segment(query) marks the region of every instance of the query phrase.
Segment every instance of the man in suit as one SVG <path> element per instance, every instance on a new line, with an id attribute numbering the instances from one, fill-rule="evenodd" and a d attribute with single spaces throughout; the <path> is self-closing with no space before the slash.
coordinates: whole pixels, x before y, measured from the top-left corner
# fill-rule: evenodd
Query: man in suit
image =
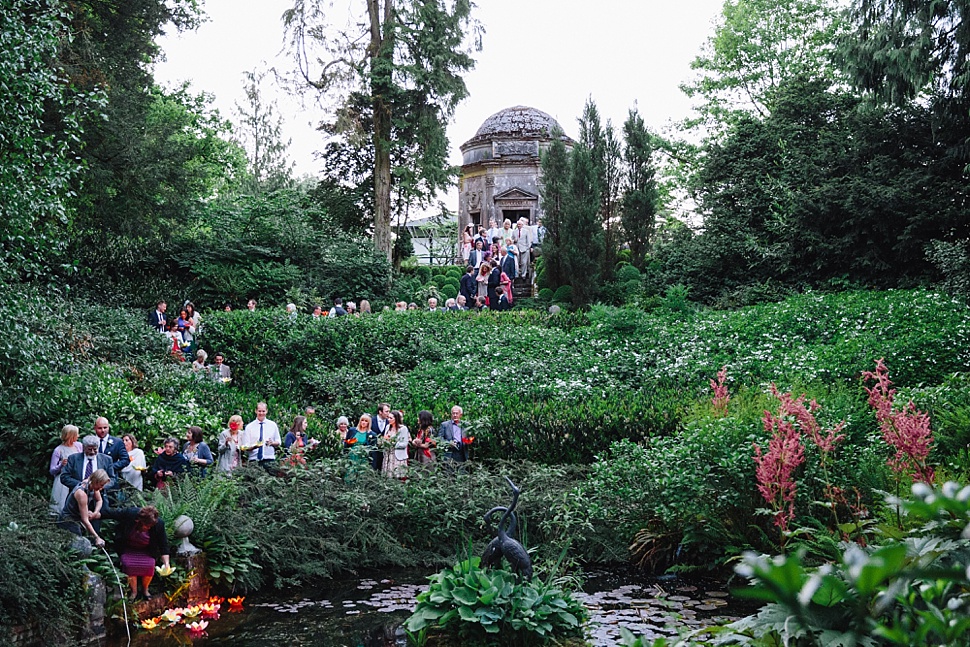
<path id="1" fill-rule="evenodd" d="M 468 460 L 467 445 L 464 440 L 467 436 L 461 422 L 463 411 L 460 406 L 454 405 L 451 411 L 451 419 L 441 424 L 439 434 L 446 447 L 446 450 L 444 455 L 445 459 L 458 463 L 462 463 Z"/>
<path id="2" fill-rule="evenodd" d="M 83 452 L 75 453 L 68 457 L 67 463 L 62 470 L 60 476 L 61 483 L 70 490 L 72 490 L 95 471 L 99 469 L 104 469 L 111 479 L 106 489 L 117 487 L 117 474 L 114 469 L 111 457 L 98 451 L 100 439 L 94 435 L 88 435 L 82 439 Z"/>
<path id="3" fill-rule="evenodd" d="M 166 301 L 159 301 L 156 306 L 156 310 L 149 316 L 149 324 L 159 332 L 164 334 L 165 330 L 166 320 L 165 314 L 167 307 Z"/>
<path id="4" fill-rule="evenodd" d="M 530 260 L 531 249 L 534 242 L 534 237 L 532 229 L 528 226 L 526 219 L 522 218 L 518 220 L 516 229 L 513 233 L 513 239 L 518 252 L 518 276 L 525 278 L 528 275 Z"/>
<path id="5" fill-rule="evenodd" d="M 391 413 L 390 408 L 390 404 L 385 402 L 378 405 L 377 411 L 376 415 L 371 415 L 371 431 L 378 436 L 384 436 L 390 425 Z M 383 466 L 383 452 L 375 448 L 370 453 L 371 466 L 377 471 L 380 472 Z"/>
<path id="6" fill-rule="evenodd" d="M 466 272 L 461 278 L 459 282 L 460 283 L 459 294 L 465 297 L 466 301 L 473 298 L 477 290 L 475 275 L 475 269 L 472 265 L 466 266 Z"/>
<path id="7" fill-rule="evenodd" d="M 443 310 L 438 307 L 438 300 L 434 297 L 430 297 L 428 300 L 428 312 L 440 312 Z"/>
<path id="8" fill-rule="evenodd" d="M 112 462 L 114 471 L 114 475 L 120 475 L 123 469 L 129 465 L 130 459 L 121 439 L 109 434 L 110 426 L 108 421 L 105 417 L 100 417 L 95 421 L 94 430 L 99 442 L 98 451 L 109 456 Z M 108 491 L 114 490 L 116 485 L 116 480 L 113 485 L 109 485 L 106 489 Z"/>
<path id="9" fill-rule="evenodd" d="M 456 299 L 456 304 L 455 311 L 467 311 L 468 309 L 467 304 L 467 300 L 465 296 L 460 293 Z"/>
<path id="10" fill-rule="evenodd" d="M 484 259 L 485 252 L 484 251 L 484 241 L 480 239 L 476 239 L 475 243 L 475 247 L 469 254 L 468 264 L 474 269 L 476 269 L 480 266 Z"/>
<path id="11" fill-rule="evenodd" d="M 507 246 L 502 245 L 499 250 L 500 258 L 499 257 L 501 271 L 505 273 L 510 279 L 515 279 L 517 275 L 516 272 L 516 263 L 514 258 L 508 252 Z"/>
<path id="12" fill-rule="evenodd" d="M 214 380 L 231 379 L 231 370 L 229 366 L 224 363 L 224 356 L 221 352 L 215 354 L 214 363 L 211 368 Z"/>

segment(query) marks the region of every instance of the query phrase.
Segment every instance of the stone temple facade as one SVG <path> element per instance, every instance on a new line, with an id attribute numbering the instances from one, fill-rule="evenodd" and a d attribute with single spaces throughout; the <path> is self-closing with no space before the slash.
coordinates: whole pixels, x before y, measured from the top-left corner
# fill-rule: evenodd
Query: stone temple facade
<path id="1" fill-rule="evenodd" d="M 521 217 L 526 217 L 532 225 L 543 215 L 539 191 L 540 153 L 548 148 L 552 141 L 553 128 L 563 130 L 551 116 L 539 110 L 523 106 L 515 106 L 493 114 L 483 123 L 474 136 L 460 147 L 463 157 L 459 187 L 458 232 L 462 231 L 468 222 L 488 228 L 491 218 L 500 228 L 504 219 L 512 220 L 513 225 Z M 563 136 L 568 149 L 573 141 Z"/>

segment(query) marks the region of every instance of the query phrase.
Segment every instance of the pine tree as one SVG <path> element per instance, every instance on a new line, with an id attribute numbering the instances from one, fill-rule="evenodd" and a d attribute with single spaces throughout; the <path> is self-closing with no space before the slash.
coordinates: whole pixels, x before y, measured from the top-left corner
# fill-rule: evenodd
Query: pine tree
<path id="1" fill-rule="evenodd" d="M 656 177 L 656 171 L 652 161 L 653 147 L 650 134 L 646 127 L 642 118 L 636 110 L 631 110 L 624 126 L 625 148 L 624 153 L 627 177 L 627 188 L 623 195 L 622 202 L 621 220 L 630 248 L 633 263 L 637 268 L 642 269 L 654 235 L 659 199 Z"/>
<path id="2" fill-rule="evenodd" d="M 267 72 L 254 70 L 244 72 L 246 83 L 244 87 L 245 95 L 245 104 L 236 103 L 236 110 L 239 120 L 241 143 L 246 150 L 249 161 L 250 176 L 247 188 L 254 194 L 270 191 L 285 187 L 291 183 L 294 164 L 286 156 L 291 140 L 282 141 L 282 117 L 276 110 L 276 102 L 265 102 L 261 87 Z"/>

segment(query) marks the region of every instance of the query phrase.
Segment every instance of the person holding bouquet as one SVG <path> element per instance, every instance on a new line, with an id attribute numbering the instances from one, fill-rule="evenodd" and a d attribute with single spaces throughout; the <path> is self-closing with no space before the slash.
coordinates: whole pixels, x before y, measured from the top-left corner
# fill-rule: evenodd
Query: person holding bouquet
<path id="1" fill-rule="evenodd" d="M 434 423 L 433 414 L 429 411 L 423 410 L 418 413 L 419 423 L 418 429 L 411 444 L 415 450 L 414 455 L 414 460 L 417 465 L 424 467 L 429 467 L 435 460 L 435 456 L 432 450 L 436 448 L 437 443 L 434 436 Z"/>
<path id="2" fill-rule="evenodd" d="M 384 451 L 383 474 L 391 478 L 406 479 L 408 456 L 408 448 L 410 441 L 410 433 L 407 427 L 403 423 L 403 417 L 400 411 L 395 410 L 391 412 L 390 426 L 384 436 Z"/>

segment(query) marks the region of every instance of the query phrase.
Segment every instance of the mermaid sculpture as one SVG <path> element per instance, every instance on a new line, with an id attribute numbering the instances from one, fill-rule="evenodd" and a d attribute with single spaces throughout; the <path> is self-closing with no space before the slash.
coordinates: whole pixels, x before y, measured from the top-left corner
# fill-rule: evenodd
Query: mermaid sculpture
<path id="1" fill-rule="evenodd" d="M 486 568 L 500 566 L 503 556 L 508 562 L 512 571 L 527 579 L 531 579 L 533 574 L 531 559 L 525 549 L 514 537 L 516 526 L 516 517 L 514 511 L 519 497 L 520 491 L 509 478 L 505 477 L 513 492 L 512 502 L 509 507 L 499 506 L 491 509 L 484 516 L 485 522 L 490 524 L 493 515 L 501 511 L 502 515 L 497 525 L 497 535 L 487 546 L 482 556 L 481 566 Z"/>

